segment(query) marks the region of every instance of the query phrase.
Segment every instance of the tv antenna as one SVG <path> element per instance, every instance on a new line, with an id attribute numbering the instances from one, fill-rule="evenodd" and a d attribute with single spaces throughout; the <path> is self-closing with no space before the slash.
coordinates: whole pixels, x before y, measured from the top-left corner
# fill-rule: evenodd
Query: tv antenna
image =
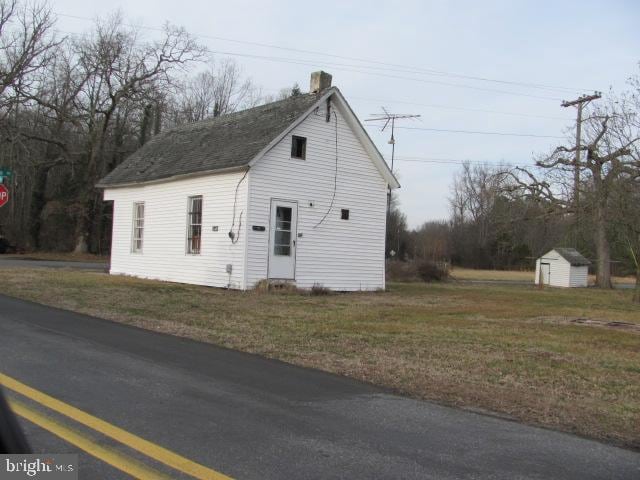
<path id="1" fill-rule="evenodd" d="M 366 122 L 381 121 L 385 122 L 381 129 L 383 132 L 391 123 L 391 136 L 388 143 L 392 145 L 391 166 L 391 172 L 394 173 L 395 144 L 396 142 L 394 134 L 395 124 L 395 120 L 420 118 L 420 115 L 412 114 L 403 114 L 391 113 L 383 106 L 381 108 L 383 112 L 382 114 L 370 114 L 370 118 L 365 120 Z M 391 209 L 391 193 L 392 195 L 391 187 L 389 187 L 388 195 L 387 214 L 388 216 Z"/>
<path id="2" fill-rule="evenodd" d="M 391 166 L 392 173 L 394 169 L 395 145 L 396 141 L 394 136 L 395 122 L 396 120 L 405 119 L 410 119 L 419 118 L 421 115 L 411 114 L 404 114 L 390 113 L 385 107 L 381 107 L 383 114 L 370 114 L 371 118 L 365 119 L 366 122 L 375 121 L 383 121 L 385 122 L 381 129 L 383 132 L 391 123 L 391 136 L 388 143 L 392 145 Z"/>

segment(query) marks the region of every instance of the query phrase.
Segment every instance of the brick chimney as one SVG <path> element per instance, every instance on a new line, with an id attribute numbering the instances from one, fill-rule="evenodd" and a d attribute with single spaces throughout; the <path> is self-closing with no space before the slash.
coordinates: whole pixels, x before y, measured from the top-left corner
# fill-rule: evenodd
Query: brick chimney
<path id="1" fill-rule="evenodd" d="M 327 89 L 331 87 L 332 79 L 332 75 L 323 71 L 319 71 L 311 73 L 310 84 L 310 93 L 317 93 L 323 90 Z"/>

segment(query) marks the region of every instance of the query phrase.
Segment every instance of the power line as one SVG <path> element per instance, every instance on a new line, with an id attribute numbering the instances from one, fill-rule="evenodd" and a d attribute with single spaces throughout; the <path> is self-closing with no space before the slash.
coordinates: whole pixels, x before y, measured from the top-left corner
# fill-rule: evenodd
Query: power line
<path id="1" fill-rule="evenodd" d="M 480 87 L 475 86 L 420 78 L 407 77 L 399 75 L 394 75 L 377 72 L 358 70 L 358 68 L 376 68 L 363 65 L 349 65 L 323 62 L 319 63 L 313 61 L 261 55 L 215 50 L 209 50 L 209 53 L 222 56 L 247 58 L 279 63 L 307 66 L 315 68 L 320 68 L 323 66 L 329 66 L 333 69 L 351 73 L 357 73 L 387 78 L 398 79 L 445 86 L 457 88 L 461 88 L 492 93 L 532 98 L 553 101 L 560 101 L 560 98 L 529 94 L 517 92 Z M 77 32 L 66 32 L 58 29 L 58 31 L 72 35 L 82 35 Z"/>
<path id="2" fill-rule="evenodd" d="M 391 99 L 378 99 L 348 95 L 350 103 L 358 103 L 358 101 L 374 104 L 382 104 L 387 103 L 408 105 L 414 107 L 424 107 L 460 111 L 495 114 L 500 115 L 513 116 L 551 120 L 561 120 L 566 122 L 573 120 L 567 117 L 544 115 L 529 114 L 517 112 L 509 112 L 486 109 L 480 109 L 448 105 L 419 103 L 414 101 Z M 268 88 L 262 87 L 262 90 L 280 92 L 284 88 Z"/>
<path id="3" fill-rule="evenodd" d="M 503 132 L 493 131 L 460 130 L 456 129 L 445 129 L 421 127 L 408 127 L 398 126 L 399 129 L 416 130 L 449 133 L 478 134 L 486 135 L 507 136 L 523 137 L 544 138 L 564 139 L 566 137 L 559 136 L 522 133 Z"/>
<path id="4" fill-rule="evenodd" d="M 550 116 L 530 114 L 515 112 L 508 112 L 484 109 L 479 109 L 464 107 L 452 106 L 437 104 L 426 104 L 409 101 L 386 99 L 375 99 L 350 95 L 349 100 L 359 100 L 378 104 L 381 103 L 389 103 L 404 104 L 416 107 L 419 106 L 431 108 L 455 110 L 472 112 L 496 114 L 501 115 L 545 119 L 569 121 L 570 119 L 558 116 Z"/>
<path id="5" fill-rule="evenodd" d="M 447 133 L 481 134 L 490 135 L 523 137 L 544 138 L 552 138 L 563 139 L 565 137 L 557 136 L 517 133 L 503 132 L 481 131 L 463 130 L 445 129 L 441 129 L 421 127 L 396 127 L 404 129 L 420 130 Z M 78 32 L 68 32 L 60 31 L 63 33 L 67 33 L 73 35 L 80 35 Z M 519 94 L 510 92 L 500 92 L 503 93 L 507 93 L 517 95 L 521 95 Z M 520 94 L 525 96 L 532 96 L 530 95 Z M 541 98 L 542 97 L 535 97 L 533 98 Z M 474 88 L 473 86 L 468 88 Z M 456 108 L 455 106 L 450 108 Z M 448 107 L 442 106 L 444 108 Z"/>
<path id="6" fill-rule="evenodd" d="M 479 91 L 532 98 L 553 101 L 560 101 L 561 99 L 557 97 L 552 97 L 502 90 L 448 82 L 418 78 L 408 77 L 377 72 L 358 70 L 358 68 L 372 68 L 367 66 L 347 65 L 327 62 L 319 63 L 310 61 L 269 56 L 214 50 L 210 50 L 211 53 L 224 56 L 247 58 L 269 61 L 271 62 L 310 66 L 317 68 L 323 65 L 339 70 L 352 73 L 357 73 L 387 78 L 397 79 L 439 85 L 457 88 L 469 89 Z"/>
<path id="7" fill-rule="evenodd" d="M 396 161 L 405 162 L 435 164 L 462 165 L 466 163 L 480 165 L 513 167 L 518 166 L 525 166 L 525 164 L 518 164 L 511 162 L 492 160 L 494 161 L 462 159 L 440 158 L 407 157 L 406 157 L 396 157 Z M 532 164 L 526 165 L 531 166 Z"/>
<path id="8" fill-rule="evenodd" d="M 376 65 L 387 67 L 386 70 L 425 75 L 440 76 L 486 82 L 530 88 L 556 91 L 573 92 L 585 89 L 527 82 L 499 79 L 473 75 L 460 74 L 433 69 L 379 61 L 377 60 L 339 55 L 329 53 L 283 46 L 259 42 L 234 39 L 223 37 L 204 34 L 194 34 L 195 37 L 214 40 L 281 50 L 299 53 L 315 55 Z M 58 16 L 88 21 L 95 21 L 92 18 L 69 14 L 57 13 Z M 163 31 L 162 27 L 158 27 L 139 25 L 126 25 L 132 27 L 155 31 Z M 365 65 L 350 65 L 357 68 L 381 68 Z M 240 56 L 242 54 L 230 52 L 219 52 L 220 54 L 229 55 L 236 55 Z"/>

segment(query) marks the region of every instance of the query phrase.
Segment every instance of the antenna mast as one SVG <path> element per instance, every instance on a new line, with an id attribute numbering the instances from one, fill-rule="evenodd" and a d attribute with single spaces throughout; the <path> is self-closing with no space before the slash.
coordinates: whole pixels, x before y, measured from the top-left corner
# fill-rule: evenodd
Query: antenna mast
<path id="1" fill-rule="evenodd" d="M 367 122 L 383 121 L 385 122 L 381 129 L 383 132 L 391 123 L 391 136 L 388 143 L 392 145 L 391 166 L 391 170 L 393 174 L 394 172 L 395 144 L 396 142 L 394 134 L 396 120 L 405 119 L 412 119 L 419 118 L 421 115 L 411 114 L 404 114 L 390 113 L 385 107 L 381 107 L 383 114 L 371 114 L 369 118 L 364 120 Z M 390 210 L 391 198 L 391 190 L 389 187 L 388 200 L 388 211 Z"/>
<path id="2" fill-rule="evenodd" d="M 391 164 L 391 172 L 394 173 L 395 144 L 396 142 L 394 134 L 396 120 L 407 119 L 412 119 L 419 118 L 421 115 L 409 114 L 404 114 L 390 113 L 385 107 L 381 107 L 383 114 L 371 114 L 369 118 L 364 120 L 367 122 L 383 121 L 385 122 L 381 129 L 383 132 L 391 123 L 391 136 L 388 143 L 392 145 Z M 387 230 L 389 227 L 389 217 L 391 210 L 391 206 L 392 192 L 391 187 L 389 187 L 387 197 Z M 393 256 L 394 252 L 391 250 L 389 255 Z M 390 247 L 387 245 L 385 249 L 386 250 Z M 388 241 L 388 235 L 387 237 L 387 243 Z"/>

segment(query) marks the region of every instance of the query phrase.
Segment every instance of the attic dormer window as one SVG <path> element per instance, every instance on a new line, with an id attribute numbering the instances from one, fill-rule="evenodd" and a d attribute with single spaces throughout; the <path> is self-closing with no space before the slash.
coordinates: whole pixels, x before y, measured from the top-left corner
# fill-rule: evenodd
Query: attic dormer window
<path id="1" fill-rule="evenodd" d="M 306 159 L 306 141 L 307 141 L 306 137 L 302 137 L 293 135 L 292 137 L 291 158 Z"/>

